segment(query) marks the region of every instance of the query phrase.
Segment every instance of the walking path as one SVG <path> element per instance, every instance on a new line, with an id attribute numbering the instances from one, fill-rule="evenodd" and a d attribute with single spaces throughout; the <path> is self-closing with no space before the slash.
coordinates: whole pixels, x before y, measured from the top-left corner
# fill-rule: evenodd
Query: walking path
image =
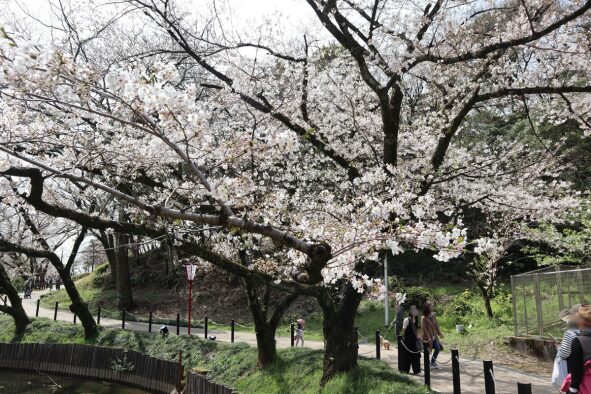
<path id="1" fill-rule="evenodd" d="M 517 393 L 517 382 L 532 384 L 532 392 L 536 394 L 555 394 L 559 392 L 551 385 L 549 376 L 538 376 L 513 369 L 509 367 L 494 365 L 494 371 L 497 393 L 502 394 Z M 484 382 L 482 361 L 465 359 L 460 357 L 461 377 L 461 385 L 462 393 L 475 394 L 484 393 Z M 451 355 L 446 352 L 441 352 L 438 358 L 443 369 L 431 371 L 431 388 L 438 393 L 453 393 L 452 378 Z M 33 292 L 31 299 L 23 299 L 23 306 L 28 316 L 35 316 L 37 300 L 41 294 L 48 292 L 45 290 Z M 392 350 L 381 350 L 381 359 L 391 366 L 394 370 L 397 370 L 397 351 L 394 346 Z M 254 333 L 235 331 L 235 342 L 244 342 L 252 346 L 256 346 L 256 338 Z M 364 357 L 375 358 L 375 344 L 360 344 L 359 355 Z M 125 327 L 130 330 L 144 332 L 148 332 L 148 324 L 139 322 L 127 321 Z M 215 335 L 217 340 L 224 342 L 230 342 L 230 331 L 208 330 L 208 335 Z M 119 320 L 101 317 L 100 326 L 111 328 L 121 328 L 121 321 Z M 73 314 L 68 311 L 58 310 L 57 320 L 73 323 Z M 277 347 L 286 348 L 291 346 L 290 337 L 277 337 Z M 323 342 L 315 341 L 306 341 L 305 344 L 307 348 L 322 350 L 324 346 Z M 40 308 L 38 316 L 53 319 L 55 310 Z M 204 329 L 192 327 L 192 335 L 204 336 Z M 422 384 L 424 378 L 422 374 L 418 376 L 410 376 L 414 380 Z M 176 334 L 176 326 L 167 326 L 171 335 Z M 180 327 L 180 334 L 187 335 L 186 327 Z M 152 330 L 158 333 L 159 326 L 154 324 Z"/>

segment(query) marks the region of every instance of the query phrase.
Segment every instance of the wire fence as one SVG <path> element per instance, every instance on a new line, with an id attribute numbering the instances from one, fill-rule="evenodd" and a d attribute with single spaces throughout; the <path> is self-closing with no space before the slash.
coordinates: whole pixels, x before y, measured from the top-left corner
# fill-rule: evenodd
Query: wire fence
<path id="1" fill-rule="evenodd" d="M 514 332 L 516 336 L 560 337 L 564 326 L 559 318 L 559 312 L 576 304 L 583 304 L 591 302 L 591 268 L 578 269 L 571 267 L 553 266 L 522 274 L 511 276 L 511 284 L 513 299 Z"/>

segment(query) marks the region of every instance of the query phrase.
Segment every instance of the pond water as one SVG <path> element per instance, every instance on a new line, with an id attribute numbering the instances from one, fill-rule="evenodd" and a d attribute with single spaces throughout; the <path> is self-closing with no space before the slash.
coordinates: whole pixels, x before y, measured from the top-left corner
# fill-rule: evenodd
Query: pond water
<path id="1" fill-rule="evenodd" d="M 20 372 L 0 370 L 0 394 L 43 394 L 47 393 L 64 394 L 142 394 L 147 392 L 142 390 L 122 385 L 81 378 L 66 377 L 61 375 L 36 373 L 37 372 Z"/>

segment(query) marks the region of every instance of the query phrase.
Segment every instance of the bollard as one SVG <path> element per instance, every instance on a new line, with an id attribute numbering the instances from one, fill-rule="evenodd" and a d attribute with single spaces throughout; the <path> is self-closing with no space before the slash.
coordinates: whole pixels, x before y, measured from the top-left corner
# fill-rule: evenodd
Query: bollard
<path id="1" fill-rule="evenodd" d="M 485 394 L 495 394 L 495 384 L 493 376 L 493 362 L 491 361 L 484 360 L 483 363 L 485 383 Z"/>
<path id="2" fill-rule="evenodd" d="M 209 317 L 205 316 L 204 325 L 204 335 L 205 339 L 208 339 L 208 318 Z"/>
<path id="3" fill-rule="evenodd" d="M 54 321 L 57 321 L 58 304 L 58 302 L 55 302 L 54 317 Z"/>
<path id="4" fill-rule="evenodd" d="M 398 367 L 398 371 L 401 372 L 402 372 L 402 346 L 403 337 L 399 335 L 397 337 L 397 353 Z"/>
<path id="5" fill-rule="evenodd" d="M 459 353 L 458 349 L 452 349 L 451 352 L 452 362 L 452 366 L 453 394 L 461 394 L 460 377 L 459 357 Z"/>
<path id="6" fill-rule="evenodd" d="M 100 325 L 101 313 L 101 308 L 99 305 L 97 313 L 97 325 Z"/>
<path id="7" fill-rule="evenodd" d="M 37 301 L 36 309 L 36 313 L 35 316 L 37 317 L 39 316 L 40 300 L 39 298 Z"/>
<path id="8" fill-rule="evenodd" d="M 430 387 L 430 357 L 429 346 L 428 342 L 423 342 L 424 348 L 424 383 L 429 389 Z"/>
<path id="9" fill-rule="evenodd" d="M 149 333 L 153 332 L 152 331 L 152 325 L 153 313 L 151 312 L 149 312 L 149 323 L 148 321 L 149 327 L 148 326 L 149 330 Z"/>
<path id="10" fill-rule="evenodd" d="M 77 316 L 74 312 L 73 323 L 74 324 L 76 324 L 77 320 Z"/>
<path id="11" fill-rule="evenodd" d="M 518 394 L 532 394 L 532 388 L 530 383 L 517 383 L 518 390 Z"/>
<path id="12" fill-rule="evenodd" d="M 291 347 L 294 347 L 295 341 L 294 334 L 295 336 L 295 328 L 294 323 L 291 323 Z"/>
<path id="13" fill-rule="evenodd" d="M 231 323 L 231 343 L 234 343 L 235 335 L 234 336 L 235 330 L 235 322 L 232 318 Z"/>
<path id="14" fill-rule="evenodd" d="M 375 334 L 376 348 L 376 359 L 379 360 L 380 360 L 381 356 L 380 351 L 381 350 L 380 331 L 378 330 L 377 329 Z"/>
<path id="15" fill-rule="evenodd" d="M 176 324 L 176 331 L 177 335 L 180 335 L 180 315 L 181 314 L 177 313 Z"/>
<path id="16" fill-rule="evenodd" d="M 126 311 L 124 308 L 122 311 L 122 327 L 123 331 L 125 329 L 126 315 Z"/>

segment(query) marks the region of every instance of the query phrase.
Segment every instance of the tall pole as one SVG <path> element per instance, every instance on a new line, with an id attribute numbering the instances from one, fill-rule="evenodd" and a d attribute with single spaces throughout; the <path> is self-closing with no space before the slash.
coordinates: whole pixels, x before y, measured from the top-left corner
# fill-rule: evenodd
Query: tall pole
<path id="1" fill-rule="evenodd" d="M 388 252 L 386 252 L 384 263 L 384 284 L 385 288 L 384 307 L 384 314 L 385 324 L 384 322 L 385 327 L 388 327 L 389 323 L 389 303 L 388 282 Z"/>
<path id="2" fill-rule="evenodd" d="M 192 299 L 192 285 L 193 281 L 191 280 L 189 280 L 189 291 L 188 310 L 188 335 L 192 334 L 191 333 L 191 319 Z"/>

